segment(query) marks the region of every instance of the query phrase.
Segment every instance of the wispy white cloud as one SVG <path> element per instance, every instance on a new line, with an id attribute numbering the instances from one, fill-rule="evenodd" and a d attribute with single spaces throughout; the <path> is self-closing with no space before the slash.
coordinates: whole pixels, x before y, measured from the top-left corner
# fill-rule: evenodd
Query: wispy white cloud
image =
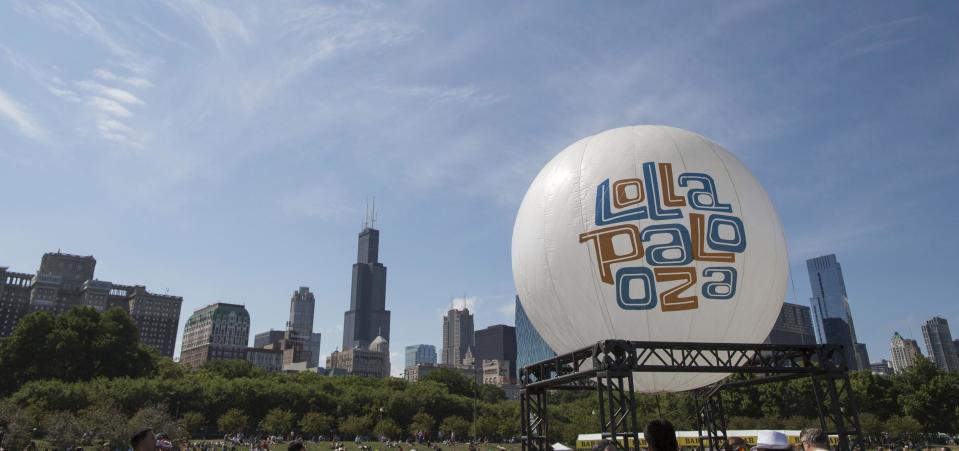
<path id="1" fill-rule="evenodd" d="M 34 139 L 40 139 L 45 138 L 46 132 L 24 106 L 17 102 L 2 90 L 0 90 L 0 116 L 6 119 L 15 126 L 17 130 L 27 137 Z"/>
<path id="2" fill-rule="evenodd" d="M 256 46 L 250 51 L 256 60 L 265 60 L 267 66 L 253 66 L 236 82 L 242 93 L 240 98 L 248 111 L 253 111 L 275 95 L 280 90 L 321 64 L 346 55 L 358 55 L 364 52 L 392 48 L 408 42 L 419 32 L 418 28 L 397 21 L 374 17 L 380 5 L 374 3 L 360 3 L 347 6 L 333 6 L 317 5 L 305 8 L 282 11 L 276 21 L 264 34 L 262 41 L 256 43 L 271 49 L 267 52 Z"/>
<path id="3" fill-rule="evenodd" d="M 174 10 L 196 21 L 203 29 L 216 46 L 219 52 L 223 53 L 230 41 L 237 40 L 243 43 L 251 43 L 254 39 L 254 33 L 246 24 L 243 18 L 232 8 L 223 8 L 209 2 L 194 0 L 173 0 L 166 3 Z"/>
<path id="4" fill-rule="evenodd" d="M 103 117 L 97 119 L 96 126 L 99 133 L 104 139 L 120 144 L 129 145 L 135 147 L 141 147 L 143 143 L 140 139 L 140 134 L 131 128 L 120 122 L 114 119 Z"/>
<path id="5" fill-rule="evenodd" d="M 102 112 L 124 118 L 132 116 L 132 112 L 121 104 L 113 100 L 97 96 L 89 98 L 88 102 L 90 106 Z"/>
<path id="6" fill-rule="evenodd" d="M 509 302 L 504 304 L 497 308 L 497 311 L 501 314 L 509 318 L 513 318 L 515 315 L 515 302 Z"/>
<path id="7" fill-rule="evenodd" d="M 105 48 L 112 56 L 107 63 L 124 71 L 129 71 L 132 75 L 120 75 L 106 68 L 98 68 L 93 71 L 94 76 L 102 81 L 80 80 L 70 84 L 64 82 L 59 76 L 37 68 L 22 58 L 16 61 L 18 65 L 34 74 L 34 78 L 45 84 L 46 91 L 62 100 L 85 105 L 90 113 L 87 117 L 93 122 L 93 128 L 103 139 L 118 144 L 140 147 L 145 141 L 146 134 L 135 130 L 119 120 L 133 117 L 132 107 L 142 107 L 147 103 L 129 89 L 151 88 L 152 84 L 146 77 L 153 63 L 129 46 L 125 39 L 115 32 L 124 27 L 111 27 L 109 21 L 103 21 L 93 9 L 75 0 L 68 0 L 63 2 L 51 2 L 43 1 L 18 3 L 15 8 L 19 13 L 67 33 L 87 38 Z M 8 60 L 16 56 L 11 50 L 7 50 Z"/>
<path id="8" fill-rule="evenodd" d="M 76 103 L 83 101 L 74 91 L 67 89 L 59 88 L 55 86 L 48 86 L 47 88 L 50 93 L 65 100 Z"/>
<path id="9" fill-rule="evenodd" d="M 450 303 L 452 308 L 459 310 L 468 309 L 474 313 L 478 310 L 477 309 L 482 303 L 482 299 L 478 297 L 454 297 Z"/>
<path id="10" fill-rule="evenodd" d="M 831 43 L 829 47 L 838 50 L 834 54 L 839 61 L 889 49 L 912 40 L 911 36 L 905 35 L 911 28 L 921 26 L 926 19 L 922 16 L 910 16 L 865 26 L 844 35 Z"/>
<path id="11" fill-rule="evenodd" d="M 95 82 L 85 80 L 76 83 L 79 87 L 111 99 L 117 102 L 129 105 L 144 105 L 145 102 L 132 93 L 122 89 L 109 87 Z"/>
<path id="12" fill-rule="evenodd" d="M 106 81 L 118 81 L 137 88 L 148 88 L 154 85 L 148 80 L 144 78 L 136 76 L 125 77 L 117 75 L 113 72 L 109 70 L 101 68 L 94 70 L 94 75 L 99 78 Z"/>
<path id="13" fill-rule="evenodd" d="M 115 38 L 89 10 L 74 0 L 67 0 L 63 2 L 50 2 L 42 1 L 18 3 L 15 8 L 20 13 L 36 19 L 46 21 L 68 32 L 78 32 L 100 43 L 116 55 L 131 63 L 144 64 L 144 60 L 139 55 L 128 48 L 119 39 Z"/>
<path id="14" fill-rule="evenodd" d="M 349 221 L 354 219 L 358 221 L 361 217 L 357 202 L 356 202 L 342 190 L 329 185 L 311 185 L 299 189 L 277 200 L 278 205 L 285 213 L 295 216 L 300 216 L 324 221 L 337 222 Z"/>
<path id="15" fill-rule="evenodd" d="M 482 92 L 473 85 L 457 87 L 420 85 L 412 86 L 390 86 L 374 88 L 376 90 L 392 94 L 421 98 L 433 104 L 452 104 L 457 107 L 466 106 L 481 107 L 493 105 L 506 100 L 509 96 Z"/>

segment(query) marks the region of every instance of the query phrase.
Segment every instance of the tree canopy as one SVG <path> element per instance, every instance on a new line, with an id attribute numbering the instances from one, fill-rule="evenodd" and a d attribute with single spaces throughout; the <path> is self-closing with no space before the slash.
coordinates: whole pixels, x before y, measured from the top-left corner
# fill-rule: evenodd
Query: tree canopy
<path id="1" fill-rule="evenodd" d="M 35 430 L 67 437 L 81 429 L 105 440 L 122 440 L 126 428 L 149 423 L 179 436 L 212 436 L 238 432 L 302 433 L 308 436 L 336 434 L 345 439 L 358 435 L 409 438 L 421 431 L 435 438 L 438 432 L 464 440 L 473 433 L 482 438 L 505 439 L 519 435 L 519 403 L 506 399 L 500 388 L 476 385 L 456 371 L 441 369 L 414 383 L 403 380 L 321 376 L 315 373 L 269 374 L 243 361 L 216 361 L 192 371 L 141 347 L 131 320 L 120 309 L 100 313 L 80 307 L 56 318 L 43 312 L 24 316 L 11 337 L 0 341 L 0 424 L 13 444 Z M 923 358 L 913 367 L 892 378 L 859 371 L 850 375 L 866 434 L 877 439 L 882 431 L 894 437 L 909 438 L 916 433 L 956 432 L 959 428 L 959 409 L 952 400 L 959 400 L 959 373 L 945 373 Z M 810 380 L 797 379 L 783 382 L 742 388 L 724 393 L 728 428 L 800 428 L 819 424 Z M 598 430 L 595 392 L 558 392 L 550 394 L 550 441 L 573 442 L 577 434 Z M 640 419 L 667 418 L 679 429 L 693 429 L 697 403 L 690 393 L 637 395 L 637 413 Z"/>

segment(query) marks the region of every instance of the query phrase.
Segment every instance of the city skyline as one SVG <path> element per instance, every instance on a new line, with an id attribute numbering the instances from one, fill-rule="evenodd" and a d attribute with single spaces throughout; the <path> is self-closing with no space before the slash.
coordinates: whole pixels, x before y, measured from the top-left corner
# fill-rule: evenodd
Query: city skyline
<path id="1" fill-rule="evenodd" d="M 815 296 L 809 300 L 809 305 L 797 304 L 785 301 L 778 319 L 766 341 L 779 344 L 793 343 L 798 344 L 818 342 L 818 338 L 814 335 L 823 333 L 812 324 L 819 322 L 810 312 L 816 310 L 811 306 L 820 304 L 824 302 Z M 289 318 L 286 323 L 286 328 L 300 334 L 307 330 L 312 330 L 312 324 L 318 312 L 312 312 L 316 300 L 309 288 L 301 286 L 295 291 L 289 302 Z M 917 354 L 932 361 L 946 371 L 953 371 L 952 365 L 942 363 L 934 354 L 942 351 L 933 352 L 930 346 L 930 333 L 926 330 L 934 324 L 937 329 L 934 335 L 943 339 L 934 338 L 937 347 L 946 346 L 946 352 L 959 353 L 959 339 L 952 341 L 947 320 L 939 316 L 934 316 L 921 324 L 927 353 L 923 352 L 917 348 Z M 834 254 L 830 254 L 807 260 L 806 264 L 811 284 L 814 274 L 822 282 L 822 271 L 834 273 L 827 274 L 827 278 L 835 278 L 832 282 L 834 295 L 841 295 L 841 306 L 844 313 L 850 315 L 841 268 Z M 473 322 L 474 313 L 469 310 L 479 299 L 464 296 L 463 298 L 453 298 L 447 305 L 449 309 L 442 314 L 443 337 L 440 341 L 440 347 L 447 351 L 443 343 L 451 338 L 446 337 L 450 315 L 468 317 L 467 329 L 485 333 L 498 328 L 506 328 L 516 330 L 515 321 L 512 326 L 498 322 L 490 323 L 481 330 Z M 369 228 L 364 222 L 364 229 L 361 233 L 358 248 L 361 254 L 374 255 L 378 253 L 378 230 Z M 391 375 L 395 377 L 403 377 L 409 358 L 410 349 L 425 346 L 432 348 L 435 355 L 435 346 L 431 344 L 419 344 L 417 345 L 403 345 L 406 353 L 391 352 L 389 365 L 394 366 L 399 362 L 404 368 L 392 370 Z M 270 329 L 264 332 L 257 332 L 251 327 L 248 332 L 248 342 L 258 349 L 267 343 L 283 337 L 285 331 Z M 83 256 L 67 254 L 58 249 L 57 253 L 45 253 L 38 273 L 43 274 L 54 269 L 47 266 L 47 258 L 51 256 L 63 256 L 81 261 L 88 259 L 95 264 L 94 256 Z M 74 276 L 73 284 L 81 284 L 85 287 L 92 283 L 110 284 L 92 278 L 92 267 L 79 269 L 81 274 Z M 520 313 L 519 297 L 515 296 L 514 307 L 509 313 L 516 320 L 523 316 L 523 325 L 519 329 L 529 329 L 538 337 L 525 315 Z M 323 363 L 329 354 L 317 353 L 316 348 L 311 345 L 310 350 L 312 354 L 306 367 L 311 368 Z M 874 362 L 886 361 L 897 362 L 897 356 L 894 349 L 889 349 L 889 358 L 871 359 L 862 369 L 869 369 Z M 244 304 L 232 304 L 221 300 L 196 310 L 193 314 L 216 305 L 234 305 L 246 309 Z M 901 337 L 899 331 L 894 331 L 892 343 L 905 338 L 914 344 L 920 341 L 911 337 Z M 177 337 L 182 338 L 191 318 L 181 316 L 180 321 L 184 323 L 184 330 L 177 330 Z M 34 277 L 33 274 L 11 272 L 8 268 L 0 266 L 0 273 Z M 535 344 L 543 339 L 527 337 L 517 343 Z M 467 334 L 471 340 L 463 349 L 472 351 L 474 333 Z M 310 333 L 310 338 L 319 342 L 322 333 Z M 806 327 L 809 332 L 796 330 L 803 322 L 810 323 Z M 179 360 L 181 347 L 178 341 L 175 357 Z M 859 352 L 866 344 L 858 343 L 855 352 Z M 862 363 L 853 361 L 857 357 L 850 357 L 850 365 Z M 376 237 L 372 240 L 368 238 L 371 232 L 375 232 Z M 807 334 L 809 338 L 798 338 L 797 334 Z M 441 358 L 435 363 L 450 364 Z M 505 314 L 507 309 L 500 308 L 500 313 Z M 370 242 L 374 243 L 374 249 L 369 247 Z M 107 307 L 92 305 L 99 309 Z M 333 350 L 343 350 L 338 347 Z M 449 358 L 455 360 L 452 354 Z M 252 324 L 251 317 L 248 324 Z"/>
<path id="2" fill-rule="evenodd" d="M 949 226 L 959 221 L 943 201 L 959 171 L 959 130 L 952 126 L 959 111 L 957 6 L 907 3 L 857 4 L 614 5 L 601 9 L 575 4 L 470 5 L 368 3 L 324 7 L 303 2 L 268 8 L 254 3 L 121 3 L 107 7 L 81 1 L 64 3 L 14 1 L 0 8 L 0 190 L 23 198 L 0 220 L 0 265 L 31 272 L 40 254 L 57 249 L 98 258 L 98 268 L 109 280 L 130 281 L 183 298 L 177 347 L 189 312 L 219 300 L 247 306 L 255 332 L 284 325 L 290 289 L 310 285 L 316 297 L 315 330 L 323 333 L 322 358 L 340 345 L 365 197 L 376 195 L 383 237 L 380 259 L 390 265 L 388 288 L 394 375 L 402 365 L 402 346 L 415 343 L 440 344 L 439 322 L 449 300 L 471 307 L 477 328 L 511 321 L 515 291 L 509 260 L 510 237 L 519 201 L 536 172 L 556 153 L 582 136 L 629 124 L 667 124 L 700 133 L 732 151 L 764 185 L 780 214 L 789 244 L 792 280 L 786 301 L 806 305 L 811 297 L 803 261 L 834 252 L 842 262 L 860 342 L 866 343 L 873 362 L 887 357 L 892 332 L 922 341 L 921 323 L 937 315 L 959 325 L 959 312 L 950 278 L 959 241 Z"/>

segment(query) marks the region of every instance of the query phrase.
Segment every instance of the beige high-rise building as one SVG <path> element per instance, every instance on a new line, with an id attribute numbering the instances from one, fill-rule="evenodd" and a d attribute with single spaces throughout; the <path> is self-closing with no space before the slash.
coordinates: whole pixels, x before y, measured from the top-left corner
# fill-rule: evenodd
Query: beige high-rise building
<path id="1" fill-rule="evenodd" d="M 907 368 L 915 364 L 916 359 L 922 355 L 915 340 L 903 338 L 898 332 L 895 332 L 890 344 L 892 360 L 892 365 L 894 372 L 898 374 Z"/>
<path id="2" fill-rule="evenodd" d="M 460 366 L 464 364 L 464 360 L 468 349 L 474 345 L 474 327 L 473 316 L 467 307 L 461 310 L 455 309 L 450 309 L 443 319 L 443 344 L 440 363 L 449 366 Z"/>
<path id="3" fill-rule="evenodd" d="M 218 302 L 196 310 L 190 317 L 185 325 L 180 357 L 180 363 L 197 369 L 209 360 L 237 359 L 246 359 L 246 352 L 249 336 L 250 319 L 248 311 L 241 305 Z"/>

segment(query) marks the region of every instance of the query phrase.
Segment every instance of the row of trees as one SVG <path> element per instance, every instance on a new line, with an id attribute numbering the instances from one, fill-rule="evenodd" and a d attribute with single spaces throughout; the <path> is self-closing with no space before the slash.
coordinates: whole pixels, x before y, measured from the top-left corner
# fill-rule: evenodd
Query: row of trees
<path id="1" fill-rule="evenodd" d="M 307 436 L 335 433 L 346 439 L 356 435 L 407 438 L 418 432 L 503 439 L 519 434 L 519 406 L 496 387 L 478 386 L 454 372 L 438 370 L 416 384 L 400 380 L 320 376 L 314 373 L 268 374 L 244 361 L 218 361 L 192 372 L 139 346 L 136 330 L 122 311 L 95 312 L 89 309 L 75 309 L 56 318 L 42 312 L 22 318 L 12 336 L 0 342 L 0 427 L 7 429 L 9 438 L 43 435 L 68 438 L 84 434 L 120 444 L 129 429 L 149 425 L 178 437 L 217 435 L 236 432 L 287 433 L 294 430 Z M 882 431 L 903 438 L 915 432 L 950 432 L 959 431 L 959 374 L 939 372 L 929 361 L 923 360 L 897 377 L 876 376 L 864 371 L 851 376 L 865 431 L 877 439 Z M 816 424 L 816 409 L 809 380 L 797 380 L 746 388 L 727 394 L 725 404 L 730 428 L 801 428 Z M 573 442 L 577 434 L 597 430 L 595 394 L 562 392 L 550 395 L 550 440 Z M 637 410 L 640 418 L 665 417 L 681 429 L 693 429 L 697 408 L 691 393 L 639 395 Z"/>

